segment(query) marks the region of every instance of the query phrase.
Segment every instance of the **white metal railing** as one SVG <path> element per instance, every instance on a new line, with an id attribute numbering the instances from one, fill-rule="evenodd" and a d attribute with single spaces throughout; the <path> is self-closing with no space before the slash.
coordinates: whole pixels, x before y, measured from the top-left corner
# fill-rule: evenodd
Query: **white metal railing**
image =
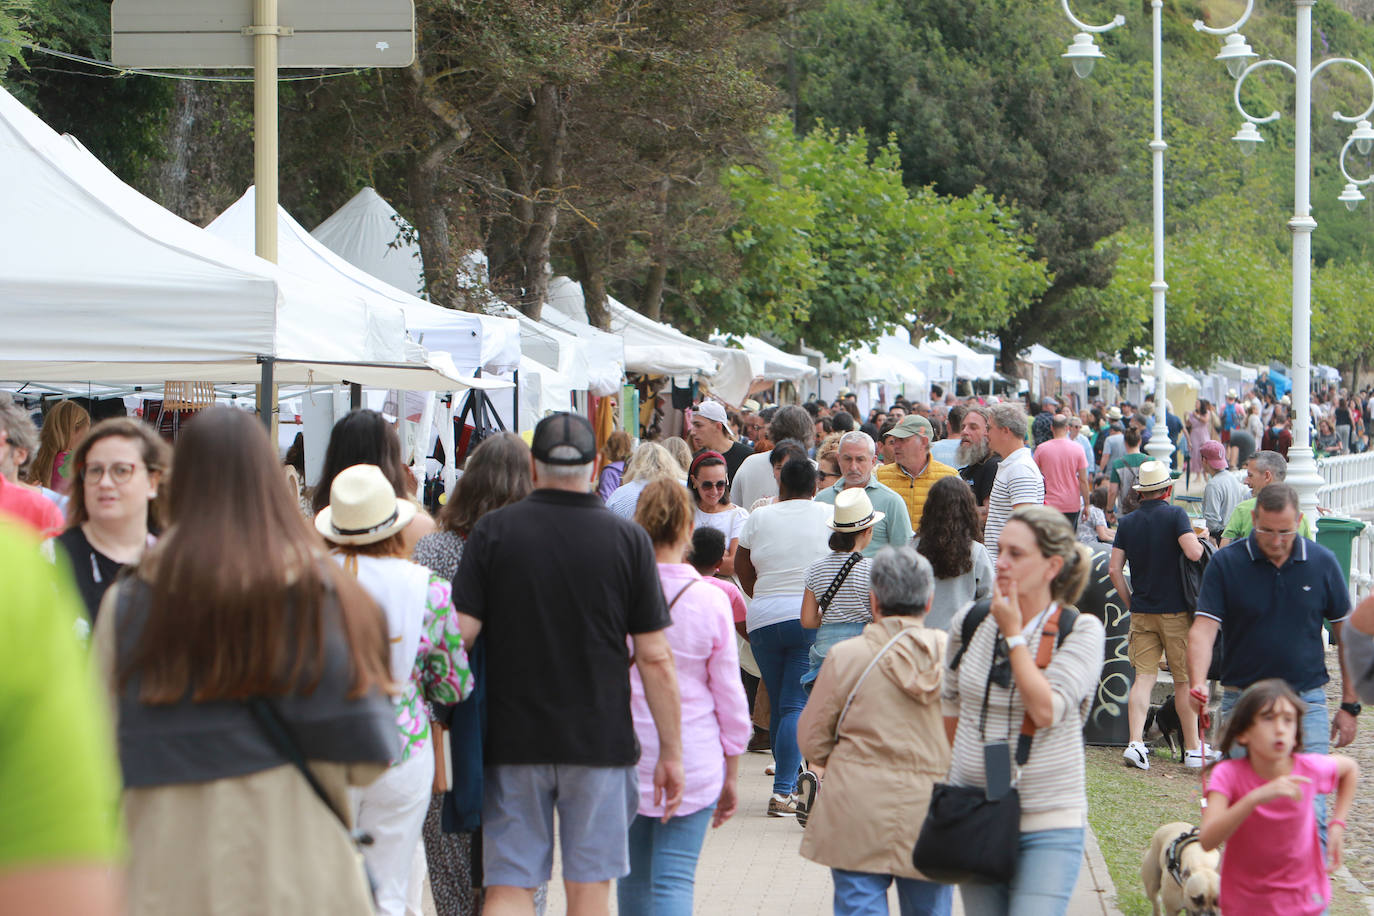
<path id="1" fill-rule="evenodd" d="M 1361 454 L 1336 456 L 1318 459 L 1318 471 L 1324 482 L 1317 492 L 1318 505 L 1339 514 L 1347 514 L 1374 506 L 1374 451 Z"/>
<path id="2" fill-rule="evenodd" d="M 1374 590 L 1374 526 L 1366 525 L 1365 529 L 1353 540 L 1350 569 L 1350 590 L 1353 603 L 1357 605 Z"/>

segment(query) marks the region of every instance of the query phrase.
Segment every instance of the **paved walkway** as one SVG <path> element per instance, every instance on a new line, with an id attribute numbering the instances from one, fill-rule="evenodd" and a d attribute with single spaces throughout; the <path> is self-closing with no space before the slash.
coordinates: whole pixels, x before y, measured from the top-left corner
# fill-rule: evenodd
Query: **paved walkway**
<path id="1" fill-rule="evenodd" d="M 742 761 L 740 812 L 722 827 L 708 832 L 697 871 L 695 913 L 713 916 L 829 916 L 832 912 L 832 888 L 828 869 L 802 858 L 798 852 L 802 830 L 792 818 L 768 818 L 765 812 L 772 781 L 762 773 L 769 758 L 761 754 L 747 754 Z M 1090 834 L 1083 867 L 1068 916 L 1120 916 L 1114 905 L 1115 891 L 1094 839 Z M 557 862 L 554 880 L 550 886 L 548 916 L 561 916 L 565 909 Z M 954 914 L 963 914 L 956 892 Z M 890 899 L 891 913 L 897 914 L 895 894 Z"/>

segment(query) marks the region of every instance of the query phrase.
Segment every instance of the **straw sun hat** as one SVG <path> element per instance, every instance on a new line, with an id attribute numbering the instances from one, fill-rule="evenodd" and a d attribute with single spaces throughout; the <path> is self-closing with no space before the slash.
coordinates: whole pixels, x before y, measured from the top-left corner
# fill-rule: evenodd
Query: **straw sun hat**
<path id="1" fill-rule="evenodd" d="M 329 542 L 347 545 L 365 545 L 385 540 L 406 527 L 414 518 L 417 508 L 411 501 L 396 496 L 394 488 L 377 465 L 360 464 L 345 469 L 336 476 L 330 488 L 330 504 L 318 513 L 315 519 L 315 527 Z"/>
<path id="2" fill-rule="evenodd" d="M 1171 486 L 1173 482 L 1168 466 L 1157 460 L 1151 460 L 1140 464 L 1138 472 L 1138 481 L 1132 488 L 1139 492 L 1152 492 Z"/>
<path id="3" fill-rule="evenodd" d="M 865 530 L 875 525 L 886 516 L 882 511 L 875 511 L 864 488 L 856 487 L 842 490 L 836 497 L 834 504 L 834 515 L 829 527 L 837 532 L 854 533 Z"/>

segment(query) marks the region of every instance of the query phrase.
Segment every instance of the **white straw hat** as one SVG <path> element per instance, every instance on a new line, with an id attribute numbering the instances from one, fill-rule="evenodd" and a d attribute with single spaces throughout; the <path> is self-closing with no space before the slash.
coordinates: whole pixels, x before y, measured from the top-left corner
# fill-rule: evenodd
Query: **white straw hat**
<path id="1" fill-rule="evenodd" d="M 875 525 L 885 517 L 885 513 L 874 510 L 871 502 L 864 488 L 856 487 L 842 490 L 835 498 L 833 519 L 829 525 L 832 530 L 847 533 L 854 533 L 865 530 Z"/>
<path id="2" fill-rule="evenodd" d="M 315 527 L 329 542 L 348 545 L 364 545 L 382 541 L 406 527 L 416 515 L 417 507 L 411 501 L 397 497 L 391 483 L 376 465 L 361 464 L 344 469 L 335 477 L 330 489 L 330 504 L 318 513 L 315 519 Z"/>
<path id="3" fill-rule="evenodd" d="M 1138 471 L 1138 481 L 1132 488 L 1139 492 L 1148 492 L 1163 489 L 1174 484 L 1168 466 L 1158 460 L 1151 460 L 1140 464 Z"/>

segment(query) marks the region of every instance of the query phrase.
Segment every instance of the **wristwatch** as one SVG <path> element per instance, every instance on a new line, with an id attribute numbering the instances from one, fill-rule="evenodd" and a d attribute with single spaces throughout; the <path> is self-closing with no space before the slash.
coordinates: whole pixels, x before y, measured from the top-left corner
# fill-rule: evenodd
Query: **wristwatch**
<path id="1" fill-rule="evenodd" d="M 1362 708 L 1361 704 L 1354 702 L 1344 702 L 1340 704 L 1340 710 L 1345 712 L 1354 717 L 1358 717 L 1360 715 Z"/>
<path id="2" fill-rule="evenodd" d="M 1028 644 L 1024 634 L 1019 633 L 1010 637 L 1005 640 L 1008 654 L 1018 646 L 1024 647 Z"/>

